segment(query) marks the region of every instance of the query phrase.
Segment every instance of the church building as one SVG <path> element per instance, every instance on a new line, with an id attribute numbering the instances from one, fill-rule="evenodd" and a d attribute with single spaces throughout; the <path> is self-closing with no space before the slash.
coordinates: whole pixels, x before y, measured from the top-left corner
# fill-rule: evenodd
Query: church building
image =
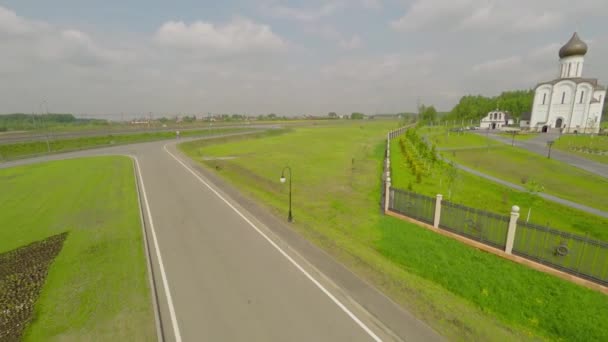
<path id="1" fill-rule="evenodd" d="M 597 78 L 583 78 L 583 71 L 584 57 L 588 50 L 587 44 L 580 39 L 577 33 L 574 33 L 570 40 L 559 50 L 559 77 L 551 81 L 541 83 L 536 86 L 532 111 L 529 126 L 531 130 L 544 132 L 548 131 L 570 133 L 595 133 L 599 132 L 603 106 L 605 100 L 606 88 L 598 83 Z"/>

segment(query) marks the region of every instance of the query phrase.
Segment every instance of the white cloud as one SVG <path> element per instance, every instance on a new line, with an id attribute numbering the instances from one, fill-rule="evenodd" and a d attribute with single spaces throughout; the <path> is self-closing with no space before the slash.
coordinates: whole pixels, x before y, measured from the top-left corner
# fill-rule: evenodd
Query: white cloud
<path id="1" fill-rule="evenodd" d="M 535 61 L 539 61 L 543 63 L 548 63 L 555 60 L 557 58 L 559 49 L 561 48 L 566 41 L 565 40 L 562 44 L 558 43 L 551 43 L 541 46 L 535 48 L 529 52 L 528 57 L 531 60 Z M 588 39 L 586 42 L 589 43 Z"/>
<path id="2" fill-rule="evenodd" d="M 437 56 L 433 53 L 409 54 L 397 53 L 363 58 L 345 58 L 322 68 L 322 74 L 327 78 L 337 78 L 346 80 L 363 81 L 377 81 L 390 78 L 402 78 L 411 77 L 415 75 L 420 76 L 428 73 L 436 60 Z"/>
<path id="3" fill-rule="evenodd" d="M 161 45 L 180 48 L 209 50 L 212 53 L 231 53 L 247 51 L 259 49 L 279 49 L 285 46 L 284 40 L 273 32 L 269 26 L 257 23 L 245 18 L 237 18 L 226 24 L 221 25 L 200 21 L 189 24 L 182 22 L 169 21 L 163 24 L 156 33 L 156 39 Z"/>
<path id="4" fill-rule="evenodd" d="M 567 21 L 573 22 L 608 11 L 608 3 L 603 0 L 580 0 L 574 6 L 569 0 L 537 0 L 533 1 L 523 0 L 416 0 L 402 17 L 390 23 L 391 27 L 396 30 L 402 31 L 458 29 L 463 30 L 490 30 L 504 32 L 527 32 L 553 29 L 563 24 Z"/>
<path id="5" fill-rule="evenodd" d="M 313 24 L 315 25 L 307 25 L 303 28 L 305 32 L 313 34 L 318 36 L 326 40 L 333 41 L 339 41 L 343 39 L 343 35 L 332 25 L 320 24 L 322 25 Z"/>
<path id="6" fill-rule="evenodd" d="M 522 60 L 521 56 L 510 56 L 512 57 L 503 58 L 489 61 L 478 64 L 472 67 L 473 71 L 478 72 L 489 72 L 502 71 L 510 69 L 521 64 Z"/>
<path id="7" fill-rule="evenodd" d="M 38 22 L 20 17 L 14 12 L 0 6 L 0 34 L 8 37 L 3 43 L 5 50 L 11 50 L 12 55 L 21 55 L 23 59 L 40 62 L 49 61 L 78 66 L 89 66 L 125 62 L 133 58 L 128 52 L 105 48 L 101 46 L 85 33 L 74 29 L 64 29 L 44 23 Z"/>
<path id="8" fill-rule="evenodd" d="M 410 7 L 406 14 L 397 20 L 390 22 L 392 29 L 405 31 L 428 28 L 435 26 L 446 26 L 446 20 L 453 20 L 453 17 L 460 18 L 470 13 L 474 0 L 416 0 Z"/>
<path id="9" fill-rule="evenodd" d="M 69 29 L 54 33 L 50 38 L 42 39 L 39 44 L 38 51 L 41 57 L 48 60 L 61 61 L 80 66 L 89 66 L 129 62 L 134 59 L 134 56 L 128 52 L 104 48 L 95 43 L 91 37 L 85 33 L 77 30 Z"/>
<path id="10" fill-rule="evenodd" d="M 15 12 L 0 6 L 0 34 L 9 35 L 21 35 L 30 33 L 38 29 L 41 25 L 32 21 L 28 21 L 21 17 L 16 14 Z"/>
<path id="11" fill-rule="evenodd" d="M 382 8 L 382 1 L 380 0 L 360 0 L 361 5 L 365 8 L 370 9 L 378 9 Z"/>
<path id="12" fill-rule="evenodd" d="M 389 10 L 388 1 L 382 13 L 372 10 L 375 3 L 364 0 L 313 0 L 299 3 L 306 7 L 276 13 L 289 18 L 275 27 L 250 18 L 257 13 L 243 13 L 251 19 L 237 18 L 223 22 L 210 16 L 186 22 L 166 20 L 150 32 L 129 32 L 125 23 L 105 31 L 106 24 L 88 24 L 86 29 L 72 25 L 68 16 L 61 25 L 37 21 L 0 7 L 0 38 L 2 49 L 0 61 L 0 112 L 29 111 L 34 99 L 47 98 L 51 110 L 79 113 L 162 113 L 253 112 L 290 114 L 365 111 L 389 112 L 414 109 L 418 97 L 425 103 L 447 110 L 464 94 L 494 95 L 508 89 L 524 89 L 554 77 L 557 71 L 557 52 L 570 36 L 574 27 L 565 28 L 564 22 L 582 24 L 580 35 L 591 47 L 585 63 L 585 76 L 599 78 L 604 85 L 608 79 L 608 70 L 602 62 L 608 54 L 608 38 L 603 30 L 601 14 L 607 13 L 608 3 L 604 0 L 581 0 L 568 7 L 564 0 L 537 0 L 533 1 L 513 0 L 512 10 L 505 6 L 512 3 L 505 0 L 412 0 L 405 19 L 394 23 L 395 29 L 417 31 L 411 40 L 381 29 L 377 24 Z M 572 8 L 572 17 L 566 21 L 562 8 Z M 167 18 L 184 16 L 178 12 L 166 12 Z M 559 29 L 541 30 L 561 24 Z M 349 16 L 338 17 L 343 9 Z M 46 11 L 43 3 L 39 13 Z"/>
<path id="13" fill-rule="evenodd" d="M 316 21 L 322 18 L 330 16 L 340 9 L 344 6 L 344 2 L 340 0 L 332 0 L 324 3 L 318 7 L 314 8 L 299 8 L 273 4 L 264 8 L 263 11 L 268 14 L 275 17 L 280 18 L 293 20 L 307 22 L 311 22 Z"/>
<path id="14" fill-rule="evenodd" d="M 348 39 L 344 39 L 340 40 L 339 45 L 343 48 L 349 50 L 360 48 L 362 44 L 361 38 L 357 35 L 353 35 L 352 37 Z"/>

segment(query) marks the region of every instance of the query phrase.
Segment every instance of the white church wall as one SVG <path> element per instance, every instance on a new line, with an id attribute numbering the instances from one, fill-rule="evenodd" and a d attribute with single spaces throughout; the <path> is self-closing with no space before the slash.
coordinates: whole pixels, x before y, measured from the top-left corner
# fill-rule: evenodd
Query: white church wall
<path id="1" fill-rule="evenodd" d="M 573 127 L 584 127 L 585 125 L 586 116 L 585 113 L 587 108 L 587 104 L 582 104 L 576 103 L 573 107 L 572 117 L 570 122 L 570 126 Z"/>
<path id="2" fill-rule="evenodd" d="M 561 78 L 569 78 L 582 77 L 583 66 L 584 58 L 583 56 L 572 56 L 564 58 L 560 61 L 560 74 Z"/>
<path id="3" fill-rule="evenodd" d="M 587 132 L 590 133 L 595 133 L 599 132 L 599 124 L 601 121 L 601 113 L 603 106 L 599 103 L 594 103 L 590 105 L 589 110 L 589 116 L 586 125 L 588 127 Z"/>
<path id="4" fill-rule="evenodd" d="M 536 89 L 533 103 L 533 107 L 529 124 L 530 126 L 535 127 L 538 122 L 543 122 L 546 120 L 550 105 L 551 101 L 551 97 L 552 85 L 541 85 Z"/>
<path id="5" fill-rule="evenodd" d="M 602 90 L 595 90 L 593 94 L 593 98 L 601 102 L 602 103 L 604 102 L 605 94 L 606 96 L 606 91 Z"/>
<path id="6" fill-rule="evenodd" d="M 552 95 L 551 105 L 568 104 L 572 102 L 576 85 L 573 81 L 562 81 L 557 83 L 554 87 L 553 96 Z"/>

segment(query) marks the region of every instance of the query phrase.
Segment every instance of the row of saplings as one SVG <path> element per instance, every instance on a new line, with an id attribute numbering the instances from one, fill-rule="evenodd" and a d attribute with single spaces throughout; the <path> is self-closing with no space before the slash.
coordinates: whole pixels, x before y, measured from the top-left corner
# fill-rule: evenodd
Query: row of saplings
<path id="1" fill-rule="evenodd" d="M 437 163 L 441 162 L 437 155 L 435 145 L 430 146 L 417 133 L 415 129 L 408 129 L 404 135 L 399 140 L 399 144 L 400 150 L 405 159 L 406 163 L 415 177 L 418 184 L 422 183 L 423 176 L 427 176 L 430 175 L 433 168 Z"/>
<path id="2" fill-rule="evenodd" d="M 63 233 L 12 251 L 0 254 L 0 341 L 20 341 L 25 328 L 31 320 L 35 303 L 44 284 L 50 265 L 61 249 L 68 233 Z"/>

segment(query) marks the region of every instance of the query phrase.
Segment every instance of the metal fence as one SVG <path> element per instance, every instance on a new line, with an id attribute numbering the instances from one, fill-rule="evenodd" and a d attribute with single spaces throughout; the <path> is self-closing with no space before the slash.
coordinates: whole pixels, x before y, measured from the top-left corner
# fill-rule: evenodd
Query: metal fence
<path id="1" fill-rule="evenodd" d="M 435 199 L 431 197 L 426 196 L 398 189 L 390 188 L 389 194 L 390 196 L 389 209 L 393 211 L 429 224 L 433 224 L 435 205 Z"/>
<path id="2" fill-rule="evenodd" d="M 608 243 L 594 240 L 577 235 L 560 231 L 530 223 L 520 222 L 517 227 L 513 249 L 513 253 L 577 276 L 603 284 L 608 286 Z"/>
<path id="3" fill-rule="evenodd" d="M 439 227 L 477 241 L 502 249 L 505 249 L 509 221 L 509 217 L 488 212 L 445 201 L 441 205 L 441 217 Z"/>
<path id="4" fill-rule="evenodd" d="M 405 133 L 405 131 L 410 127 L 401 127 L 401 128 L 391 131 L 388 133 L 388 137 L 389 139 L 393 139 Z"/>

